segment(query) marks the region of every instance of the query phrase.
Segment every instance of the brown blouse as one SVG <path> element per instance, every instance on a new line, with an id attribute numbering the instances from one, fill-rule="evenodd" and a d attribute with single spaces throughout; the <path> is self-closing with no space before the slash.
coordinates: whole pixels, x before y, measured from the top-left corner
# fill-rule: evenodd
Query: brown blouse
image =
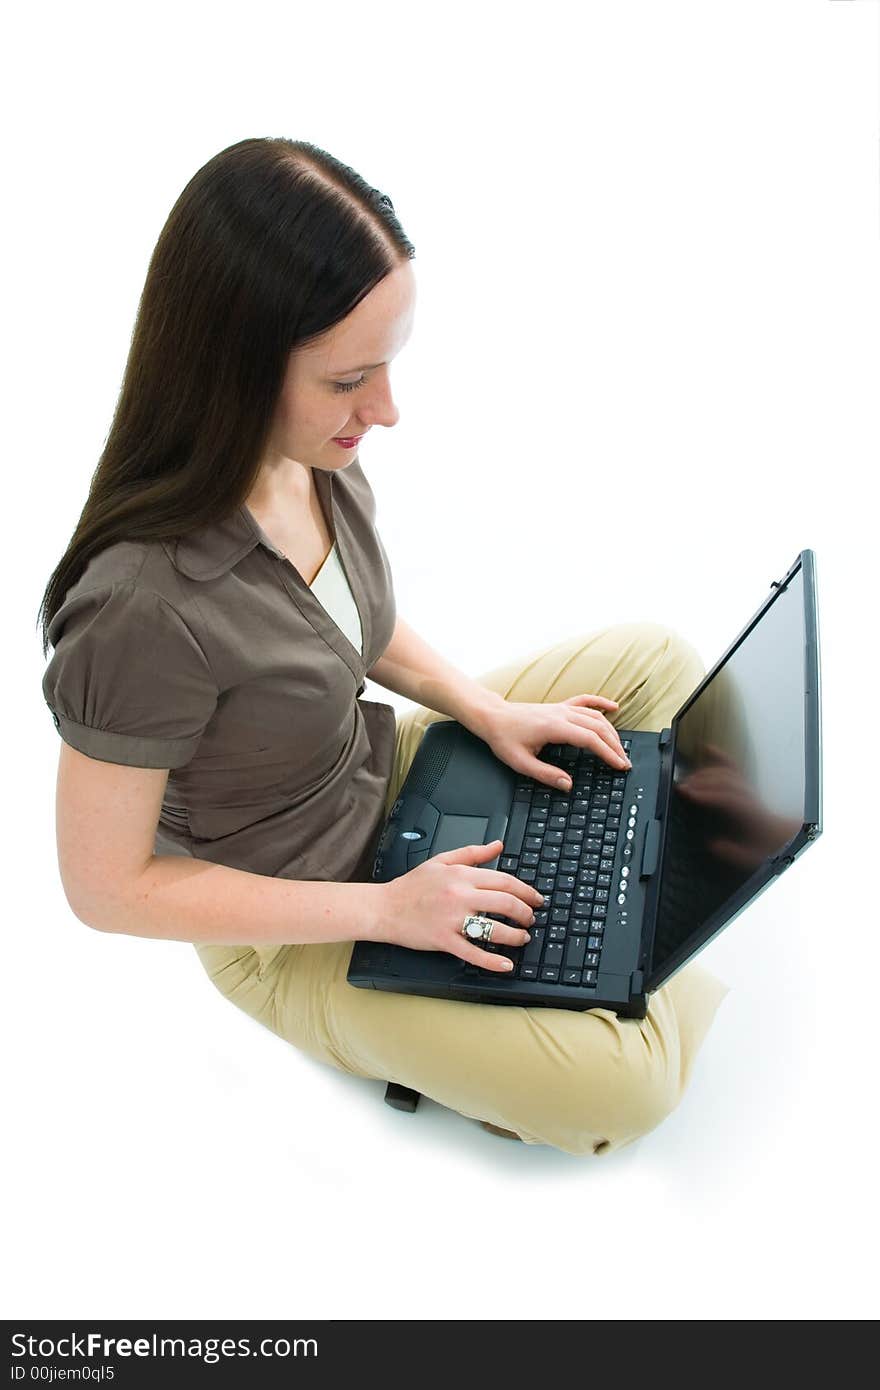
<path id="1" fill-rule="evenodd" d="M 315 482 L 360 616 L 364 652 L 355 649 L 290 561 L 274 546 L 245 505 L 225 520 L 173 542 L 118 542 L 93 558 L 50 623 L 49 638 L 54 650 L 41 685 L 61 737 L 79 751 L 98 760 L 170 771 L 156 836 L 155 853 L 186 855 L 266 875 L 308 880 L 368 881 L 396 746 L 394 707 L 361 698 L 365 676 L 390 643 L 397 615 L 389 561 L 375 526 L 375 498 L 358 460 L 335 472 L 314 469 Z"/>

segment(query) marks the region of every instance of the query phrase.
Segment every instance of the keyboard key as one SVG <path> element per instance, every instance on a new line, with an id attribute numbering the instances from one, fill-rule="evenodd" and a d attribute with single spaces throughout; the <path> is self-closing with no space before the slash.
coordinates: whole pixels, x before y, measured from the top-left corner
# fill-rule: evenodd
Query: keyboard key
<path id="1" fill-rule="evenodd" d="M 544 944 L 545 930 L 534 926 L 531 929 L 531 940 L 525 944 L 522 950 L 521 961 L 523 965 L 532 964 L 537 966 L 540 962 L 542 949 Z"/>
<path id="2" fill-rule="evenodd" d="M 573 969 L 564 969 L 562 976 L 562 983 L 580 985 L 581 983 L 581 971 Z"/>
<path id="3" fill-rule="evenodd" d="M 565 948 L 564 959 L 564 966 L 576 970 L 583 969 L 586 946 L 586 938 L 574 936 L 569 938 Z"/>
<path id="4" fill-rule="evenodd" d="M 559 974 L 559 969 L 555 967 L 542 966 L 540 972 L 540 980 L 543 982 L 558 982 Z"/>
<path id="5" fill-rule="evenodd" d="M 529 812 L 528 804 L 515 800 L 512 807 L 504 840 L 504 847 L 507 855 L 519 855 L 522 848 L 522 841 Z"/>

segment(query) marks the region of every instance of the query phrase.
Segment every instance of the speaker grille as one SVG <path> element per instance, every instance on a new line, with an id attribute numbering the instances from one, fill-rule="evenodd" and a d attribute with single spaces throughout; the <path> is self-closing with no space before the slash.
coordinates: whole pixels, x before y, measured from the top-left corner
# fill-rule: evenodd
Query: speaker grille
<path id="1" fill-rule="evenodd" d="M 412 780 L 405 779 L 407 783 L 407 793 L 412 792 L 429 800 L 446 769 L 453 751 L 454 737 L 431 739 L 432 747 L 423 741 L 418 750 L 409 774 Z"/>

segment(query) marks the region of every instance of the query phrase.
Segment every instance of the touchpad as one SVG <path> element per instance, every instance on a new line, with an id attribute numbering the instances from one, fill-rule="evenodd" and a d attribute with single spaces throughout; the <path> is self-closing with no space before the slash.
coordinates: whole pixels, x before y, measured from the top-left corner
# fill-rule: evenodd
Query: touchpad
<path id="1" fill-rule="evenodd" d="M 431 848 L 431 855 L 473 844 L 483 844 L 489 821 L 488 817 L 442 814 L 440 819 Z"/>

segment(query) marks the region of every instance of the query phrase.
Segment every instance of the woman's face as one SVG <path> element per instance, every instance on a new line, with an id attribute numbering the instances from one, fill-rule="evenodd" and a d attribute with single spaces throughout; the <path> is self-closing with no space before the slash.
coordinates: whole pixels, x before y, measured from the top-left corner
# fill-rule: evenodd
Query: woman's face
<path id="1" fill-rule="evenodd" d="M 394 426 L 400 416 L 392 398 L 389 375 L 390 363 L 411 336 L 417 290 L 411 264 L 407 261 L 385 276 L 342 322 L 329 331 L 317 344 L 291 352 L 270 440 L 269 463 L 284 466 L 285 459 L 330 471 L 345 467 L 358 456 L 358 447 L 345 448 L 335 440 L 363 435 L 375 425 Z"/>

